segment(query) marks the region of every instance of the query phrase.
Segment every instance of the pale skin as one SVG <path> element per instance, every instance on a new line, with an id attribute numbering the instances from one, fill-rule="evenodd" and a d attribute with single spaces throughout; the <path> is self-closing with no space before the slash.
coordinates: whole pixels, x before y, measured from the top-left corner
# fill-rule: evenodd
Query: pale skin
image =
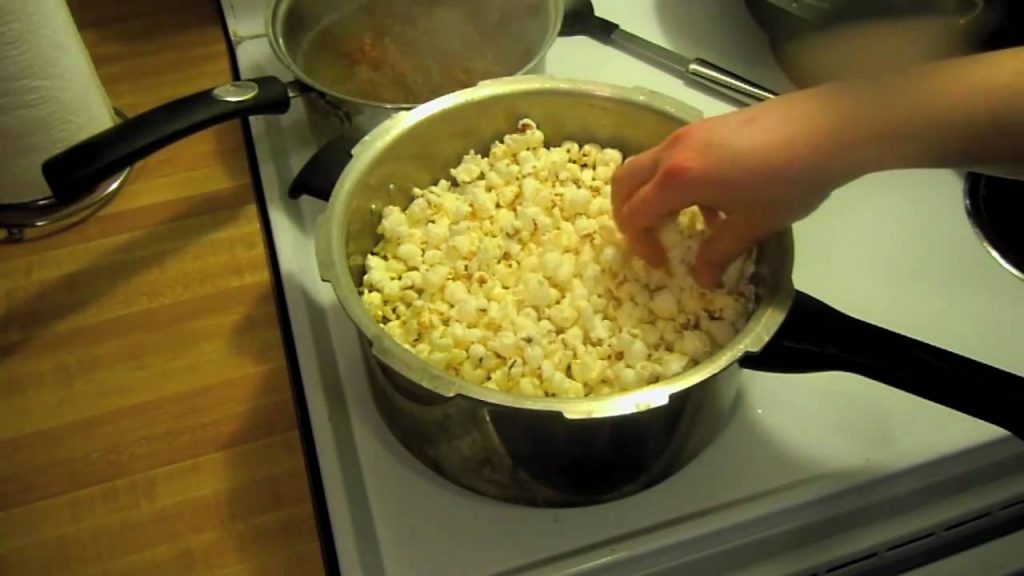
<path id="1" fill-rule="evenodd" d="M 831 82 L 682 127 L 656 146 L 630 158 L 616 171 L 612 185 L 614 217 L 636 254 L 655 267 L 665 265 L 665 254 L 654 231 L 663 220 L 690 206 L 699 205 L 707 215 L 724 214 L 724 219 L 712 218 L 712 233 L 699 250 L 694 272 L 697 282 L 708 288 L 718 284 L 725 267 L 759 241 L 811 214 L 835 189 L 867 173 L 913 168 L 965 168 L 1019 175 L 1024 164 L 1024 47 L 953 58 L 882 76 Z"/>

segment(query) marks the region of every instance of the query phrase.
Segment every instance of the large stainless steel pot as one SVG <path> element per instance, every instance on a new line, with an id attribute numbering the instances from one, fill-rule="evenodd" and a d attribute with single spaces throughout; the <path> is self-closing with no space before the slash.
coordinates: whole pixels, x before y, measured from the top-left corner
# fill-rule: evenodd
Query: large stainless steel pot
<path id="1" fill-rule="evenodd" d="M 267 38 L 275 54 L 296 79 L 289 81 L 270 76 L 238 81 L 186 96 L 135 116 L 58 153 L 41 167 L 58 205 L 70 204 L 119 172 L 161 148 L 215 124 L 249 116 L 287 113 L 292 98 L 313 93 L 338 112 L 371 117 L 359 125 L 367 130 L 397 111 L 407 110 L 443 93 L 472 85 L 481 80 L 537 71 L 545 54 L 558 35 L 563 15 L 563 0 L 424 0 L 412 3 L 401 0 L 269 0 L 266 20 Z"/>
<path id="2" fill-rule="evenodd" d="M 1021 41 L 1020 23 L 1022 12 L 1018 2 L 1010 0 L 744 0 L 749 12 L 767 34 L 774 53 L 781 67 L 796 86 L 805 87 L 834 80 L 899 72 L 931 61 L 1009 46 Z"/>
<path id="3" fill-rule="evenodd" d="M 459 485 L 494 498 L 530 505 L 569 506 L 602 502 L 635 493 L 670 476 L 706 447 L 727 422 L 736 390 L 729 372 L 744 367 L 781 372 L 843 370 L 858 373 L 1021 433 L 1017 411 L 1024 397 L 1024 379 L 843 315 L 794 288 L 791 281 L 794 247 L 789 229 L 760 245 L 755 278 L 759 303 L 748 324 L 731 343 L 700 364 L 677 377 L 644 388 L 607 396 L 578 399 L 532 398 L 495 391 L 460 380 L 427 364 L 389 337 L 364 308 L 358 293 L 365 255 L 376 245 L 380 209 L 389 204 L 407 205 L 412 186 L 424 187 L 443 177 L 468 149 L 482 150 L 526 116 L 536 120 L 552 142 L 568 138 L 618 147 L 628 156 L 652 146 L 684 124 L 700 119 L 700 113 L 682 102 L 645 90 L 591 82 L 527 76 L 489 81 L 393 117 L 369 134 L 356 148 L 318 224 L 316 246 L 319 270 L 360 332 L 371 368 L 373 393 L 384 421 L 405 447 L 427 466 Z M 969 395 L 961 393 L 963 382 L 972 382 Z"/>

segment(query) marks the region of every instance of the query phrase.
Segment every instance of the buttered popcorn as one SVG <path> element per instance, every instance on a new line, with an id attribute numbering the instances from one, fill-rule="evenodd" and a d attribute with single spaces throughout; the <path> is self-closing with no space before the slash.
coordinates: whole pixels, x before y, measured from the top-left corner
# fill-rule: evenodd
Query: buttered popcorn
<path id="1" fill-rule="evenodd" d="M 447 178 L 425 189 L 413 189 L 413 200 L 404 210 L 394 205 L 384 208 L 378 230 L 383 239 L 366 259 L 362 293 L 364 305 L 390 336 L 427 361 L 453 375 L 485 387 L 528 396 L 584 397 L 632 389 L 675 376 L 715 352 L 745 324 L 753 307 L 753 253 L 735 262 L 725 276 L 725 288 L 709 291 L 699 288 L 688 273 L 699 243 L 707 234 L 699 209 L 686 210 L 659 231 L 671 262 L 667 270 L 654 269 L 630 256 L 612 218 L 610 180 L 623 158 L 619 150 L 569 141 L 545 148 L 545 136 L 531 119 L 519 121 L 517 131 L 492 144 L 486 157 L 470 151 Z"/>

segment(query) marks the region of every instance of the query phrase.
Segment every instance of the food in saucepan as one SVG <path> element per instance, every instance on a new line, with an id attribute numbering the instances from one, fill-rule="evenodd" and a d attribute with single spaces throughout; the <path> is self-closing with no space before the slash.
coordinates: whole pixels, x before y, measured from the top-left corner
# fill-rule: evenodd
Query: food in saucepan
<path id="1" fill-rule="evenodd" d="M 313 80 L 328 89 L 355 98 L 385 103 L 419 103 L 475 84 L 483 80 L 512 74 L 526 67 L 543 44 L 546 31 L 539 23 L 545 9 L 544 3 L 537 0 L 506 2 L 467 2 L 460 0 L 409 1 L 405 0 L 376 0 L 354 3 L 317 27 L 300 53 L 299 62 Z M 509 33 L 509 23 L 517 23 L 517 33 Z"/>
<path id="2" fill-rule="evenodd" d="M 633 389 L 675 376 L 715 352 L 745 324 L 754 306 L 753 253 L 732 264 L 721 289 L 710 291 L 698 287 L 689 272 L 698 245 L 708 232 L 699 210 L 687 209 L 658 232 L 670 255 L 668 269 L 653 269 L 631 255 L 612 218 L 610 181 L 624 157 L 619 150 L 569 141 L 547 148 L 543 132 L 530 119 L 523 119 L 514 132 L 493 143 L 486 157 L 470 150 L 448 177 L 425 189 L 414 189 L 410 205 L 385 207 L 378 230 L 383 238 L 365 261 L 362 302 L 390 336 L 434 366 L 475 384 L 516 394 L 536 396 L 581 397 Z"/>

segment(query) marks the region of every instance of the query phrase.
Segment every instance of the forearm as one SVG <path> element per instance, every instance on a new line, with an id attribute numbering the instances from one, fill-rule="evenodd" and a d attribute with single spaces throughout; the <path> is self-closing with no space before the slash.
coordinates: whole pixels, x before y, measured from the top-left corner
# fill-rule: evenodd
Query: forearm
<path id="1" fill-rule="evenodd" d="M 834 152 L 844 157 L 858 174 L 891 169 L 926 167 L 951 167 L 970 168 L 982 166 L 1024 167 L 1024 47 L 953 59 L 924 66 L 900 75 L 824 86 L 820 89 L 844 117 L 836 128 L 841 131 Z"/>
<path id="2" fill-rule="evenodd" d="M 715 286 L 728 266 L 761 240 L 812 213 L 832 191 L 867 173 L 900 168 L 1024 165 L 1024 49 L 959 58 L 897 74 L 830 83 L 786 94 L 768 101 L 684 126 L 654 147 L 633 156 L 617 170 L 611 189 L 616 222 L 635 250 L 651 265 L 660 265 L 667 258 L 654 232 L 666 217 L 692 205 L 726 215 L 701 244 L 694 266 L 694 276 L 703 287 Z"/>

